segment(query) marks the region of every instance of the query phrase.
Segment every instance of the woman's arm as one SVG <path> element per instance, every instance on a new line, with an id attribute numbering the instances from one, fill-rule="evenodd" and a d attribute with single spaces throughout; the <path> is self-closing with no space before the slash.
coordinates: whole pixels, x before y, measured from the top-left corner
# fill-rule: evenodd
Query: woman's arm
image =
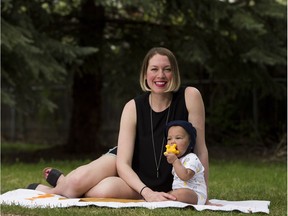
<path id="1" fill-rule="evenodd" d="M 116 160 L 117 169 L 119 176 L 132 188 L 143 196 L 146 201 L 156 201 L 171 200 L 175 200 L 174 196 L 167 193 L 161 192 L 154 192 L 141 181 L 137 174 L 133 171 L 132 167 L 132 163 L 135 143 L 136 131 L 137 118 L 135 101 L 131 99 L 125 106 L 123 110 L 120 123 L 120 127 L 118 139 L 117 162 Z"/>
<path id="2" fill-rule="evenodd" d="M 196 143 L 194 148 L 194 152 L 198 157 L 203 165 L 205 169 L 205 173 L 204 173 L 207 186 L 207 191 L 208 189 L 209 175 L 209 166 L 208 151 L 206 146 L 205 135 L 205 109 L 201 94 L 196 88 L 192 87 L 187 87 L 185 91 L 185 100 L 187 109 L 189 114 L 188 115 L 188 121 L 192 123 L 192 125 L 196 128 L 197 132 Z M 208 190 L 207 193 L 208 195 Z"/>
<path id="3" fill-rule="evenodd" d="M 117 161 L 116 160 L 117 169 L 119 176 L 131 187 L 135 190 L 139 192 L 141 188 L 145 186 L 143 182 L 139 178 L 137 174 L 133 171 L 132 167 L 132 163 L 136 133 L 136 108 L 134 100 L 130 100 L 125 106 L 123 110 L 120 122 L 120 126 L 118 138 Z"/>

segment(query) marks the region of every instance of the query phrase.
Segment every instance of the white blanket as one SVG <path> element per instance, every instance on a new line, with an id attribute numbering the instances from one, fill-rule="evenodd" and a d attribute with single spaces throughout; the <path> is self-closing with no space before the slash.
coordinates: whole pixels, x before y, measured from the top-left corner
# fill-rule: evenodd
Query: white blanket
<path id="1" fill-rule="evenodd" d="M 18 189 L 16 190 L 10 191 L 0 195 L 0 204 L 11 205 L 18 205 L 29 208 L 36 208 L 34 207 L 43 208 L 49 207 L 52 208 L 59 208 L 77 206 L 94 206 L 114 208 L 133 207 L 142 207 L 150 209 L 161 208 L 179 208 L 192 207 L 199 211 L 205 210 L 224 211 L 232 211 L 236 210 L 245 213 L 254 213 L 261 212 L 269 214 L 269 209 L 270 201 L 253 200 L 241 201 L 229 201 L 213 199 L 209 201 L 212 203 L 221 204 L 224 206 L 197 205 L 193 205 L 176 201 L 151 202 L 147 202 L 140 200 L 115 199 L 83 198 L 77 198 L 69 199 L 62 196 L 57 195 L 53 194 L 46 194 L 42 192 L 33 190 L 25 189 Z"/>

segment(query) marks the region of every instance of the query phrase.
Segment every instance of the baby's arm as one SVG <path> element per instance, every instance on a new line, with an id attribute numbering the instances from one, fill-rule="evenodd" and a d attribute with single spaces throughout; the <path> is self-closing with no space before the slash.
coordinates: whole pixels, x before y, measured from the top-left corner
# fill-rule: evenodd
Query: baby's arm
<path id="1" fill-rule="evenodd" d="M 188 168 L 184 167 L 180 160 L 177 158 L 172 164 L 176 173 L 181 180 L 186 181 L 190 179 L 194 176 L 195 172 Z"/>

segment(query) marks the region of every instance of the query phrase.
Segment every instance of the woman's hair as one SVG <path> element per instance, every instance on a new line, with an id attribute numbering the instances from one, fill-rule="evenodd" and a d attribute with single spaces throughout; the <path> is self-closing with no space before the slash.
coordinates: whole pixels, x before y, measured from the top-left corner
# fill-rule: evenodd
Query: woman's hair
<path id="1" fill-rule="evenodd" d="M 151 90 L 147 84 L 146 75 L 149 62 L 149 61 L 153 56 L 157 54 L 165 56 L 167 56 L 169 61 L 171 65 L 171 69 L 173 74 L 171 82 L 166 92 L 176 91 L 180 88 L 181 82 L 180 75 L 178 66 L 177 61 L 173 53 L 169 50 L 165 48 L 161 47 L 155 47 L 151 49 L 150 49 L 146 55 L 143 61 L 140 73 L 140 85 L 143 91 L 151 91 Z"/>

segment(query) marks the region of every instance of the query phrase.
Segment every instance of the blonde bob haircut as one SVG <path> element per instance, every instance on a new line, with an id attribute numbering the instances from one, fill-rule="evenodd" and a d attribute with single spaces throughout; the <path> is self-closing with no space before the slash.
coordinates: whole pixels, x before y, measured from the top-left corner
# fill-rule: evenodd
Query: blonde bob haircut
<path id="1" fill-rule="evenodd" d="M 151 91 L 151 90 L 147 83 L 146 76 L 149 63 L 150 59 L 155 55 L 157 54 L 165 56 L 167 56 L 169 61 L 171 65 L 171 70 L 173 75 L 170 84 L 167 89 L 166 92 L 170 92 L 177 91 L 179 88 L 181 84 L 180 74 L 177 61 L 174 55 L 171 51 L 166 48 L 160 47 L 155 47 L 151 49 L 150 49 L 146 55 L 143 61 L 140 73 L 140 85 L 143 91 L 148 92 L 146 91 Z"/>

